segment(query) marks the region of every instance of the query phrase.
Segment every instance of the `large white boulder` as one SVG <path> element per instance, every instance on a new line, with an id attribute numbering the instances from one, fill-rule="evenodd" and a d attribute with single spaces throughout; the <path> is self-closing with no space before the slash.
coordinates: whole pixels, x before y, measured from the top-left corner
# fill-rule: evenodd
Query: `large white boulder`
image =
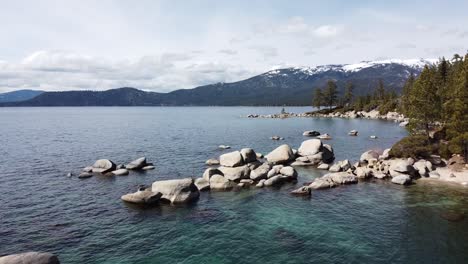
<path id="1" fill-rule="evenodd" d="M 237 167 L 224 167 L 222 166 L 218 168 L 222 173 L 226 179 L 233 181 L 238 181 L 241 179 L 245 179 L 249 178 L 250 174 L 250 169 L 247 164 L 243 166 Z"/>
<path id="2" fill-rule="evenodd" d="M 372 159 L 378 159 L 380 155 L 379 154 L 377 151 L 371 150 L 369 150 L 361 154 L 360 161 L 363 162 L 367 162 Z"/>
<path id="3" fill-rule="evenodd" d="M 250 175 L 250 179 L 257 181 L 262 179 L 266 179 L 269 171 L 270 171 L 270 165 L 267 163 L 263 163 L 263 164 L 254 170 L 251 171 Z"/>
<path id="4" fill-rule="evenodd" d="M 221 175 L 215 174 L 217 175 L 213 175 L 210 179 L 210 189 L 213 190 L 228 190 L 233 188 L 236 184 L 233 182 L 225 178 Z"/>
<path id="5" fill-rule="evenodd" d="M 210 189 L 210 185 L 209 181 L 202 177 L 201 178 L 197 178 L 194 183 L 196 187 L 197 187 L 199 191 L 203 191 L 208 190 Z"/>
<path id="6" fill-rule="evenodd" d="M 207 168 L 203 174 L 203 178 L 207 181 L 209 181 L 211 177 L 212 176 L 218 174 L 223 175 L 223 174 L 219 169 L 215 168 Z"/>
<path id="7" fill-rule="evenodd" d="M 339 185 L 342 184 L 349 184 L 356 183 L 358 182 L 356 177 L 353 175 L 347 172 L 339 172 L 335 173 L 329 173 L 322 177 L 323 178 L 327 179 L 327 178 L 332 180 L 335 183 Z"/>
<path id="8" fill-rule="evenodd" d="M 235 152 L 226 153 L 220 156 L 220 165 L 226 167 L 234 167 L 243 165 L 244 163 L 241 153 L 238 151 L 233 151 Z"/>
<path id="9" fill-rule="evenodd" d="M 331 179 L 327 178 L 317 178 L 308 186 L 311 188 L 316 190 L 323 189 L 328 189 L 336 186 L 336 185 Z"/>
<path id="10" fill-rule="evenodd" d="M 0 264 L 60 264 L 60 262 L 57 256 L 53 254 L 44 252 L 28 252 L 24 253 L 16 254 L 0 257 Z"/>
<path id="11" fill-rule="evenodd" d="M 411 179 L 409 175 L 400 174 L 392 178 L 392 183 L 403 185 L 406 185 L 411 183 Z"/>
<path id="12" fill-rule="evenodd" d="M 257 156 L 254 150 L 250 148 L 242 148 L 240 152 L 242 157 L 244 161 L 244 163 L 249 163 L 257 161 Z"/>
<path id="13" fill-rule="evenodd" d="M 414 173 L 414 169 L 407 160 L 403 159 L 398 159 L 394 160 L 391 160 L 389 170 L 390 175 L 393 177 L 397 176 L 402 174 L 411 175 Z"/>
<path id="14" fill-rule="evenodd" d="M 160 192 L 162 195 L 161 199 L 169 201 L 172 203 L 185 203 L 190 202 L 195 200 L 199 198 L 199 193 L 198 189 L 195 185 L 193 179 L 189 178 L 183 179 L 177 179 L 171 180 L 157 181 L 152 184 L 151 192 Z"/>
<path id="15" fill-rule="evenodd" d="M 294 155 L 292 150 L 290 146 L 285 144 L 278 147 L 272 151 L 267 155 L 266 154 L 266 158 L 269 163 L 278 164 L 286 163 L 294 159 Z"/>
<path id="16" fill-rule="evenodd" d="M 286 167 L 281 168 L 279 172 L 281 173 L 279 174 L 292 178 L 297 178 L 297 173 L 295 169 L 293 167 L 289 166 L 284 166 Z"/>
<path id="17" fill-rule="evenodd" d="M 302 156 L 309 156 L 314 155 L 318 153 L 322 150 L 322 144 L 321 140 L 317 139 L 312 139 L 302 142 L 302 143 L 298 150 L 298 154 Z"/>
<path id="18" fill-rule="evenodd" d="M 264 186 L 270 186 L 277 185 L 283 182 L 284 180 L 284 178 L 283 177 L 279 175 L 276 175 L 268 179 L 264 182 Z"/>
<path id="19" fill-rule="evenodd" d="M 110 160 L 106 159 L 99 159 L 101 160 L 97 160 L 92 166 L 92 172 L 105 174 L 106 173 L 110 172 L 116 169 L 116 164 Z"/>

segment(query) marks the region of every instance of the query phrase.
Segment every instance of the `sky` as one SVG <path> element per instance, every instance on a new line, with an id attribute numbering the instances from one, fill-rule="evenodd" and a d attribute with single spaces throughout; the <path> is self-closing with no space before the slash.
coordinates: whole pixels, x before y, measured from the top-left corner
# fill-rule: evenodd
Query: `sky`
<path id="1" fill-rule="evenodd" d="M 272 69 L 286 67 L 357 63 L 361 61 L 392 58 L 405 59 L 451 57 L 454 53 L 465 54 L 468 48 L 468 1 L 447 0 L 443 1 L 378 1 L 351 0 L 305 1 L 241 1 L 204 1 L 100 0 L 60 1 L 46 0 L 34 1 L 14 0 L 0 0 L 0 93 L 19 89 L 62 90 L 103 90 L 120 87 L 131 87 L 160 92 L 165 92 L 219 82 L 231 82 L 245 79 Z"/>

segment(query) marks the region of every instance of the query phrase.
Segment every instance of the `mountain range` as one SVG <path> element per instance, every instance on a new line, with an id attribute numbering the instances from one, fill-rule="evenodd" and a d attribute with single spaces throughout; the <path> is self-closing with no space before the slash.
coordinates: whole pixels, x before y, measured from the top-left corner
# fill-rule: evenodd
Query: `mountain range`
<path id="1" fill-rule="evenodd" d="M 0 94 L 0 103 L 5 102 L 15 102 L 28 100 L 35 97 L 40 94 L 44 92 L 45 91 L 35 90 L 30 90 L 24 89 L 26 90 L 19 90 Z"/>
<path id="2" fill-rule="evenodd" d="M 355 85 L 354 95 L 365 95 L 373 92 L 379 80 L 382 80 L 387 90 L 391 90 L 400 93 L 404 83 L 411 74 L 418 75 L 426 64 L 435 64 L 435 60 L 420 60 L 392 60 L 368 61 L 355 64 L 327 65 L 312 67 L 295 67 L 272 70 L 262 74 L 240 81 L 229 83 L 218 83 L 201 86 L 191 89 L 181 89 L 166 93 L 148 92 L 129 87 L 120 88 L 103 91 L 80 91 L 42 92 L 31 98 L 0 103 L 0 106 L 232 106 L 243 105 L 247 106 L 266 105 L 310 105 L 313 92 L 316 88 L 325 86 L 328 80 L 335 80 L 341 94 L 347 82 L 351 82 Z"/>

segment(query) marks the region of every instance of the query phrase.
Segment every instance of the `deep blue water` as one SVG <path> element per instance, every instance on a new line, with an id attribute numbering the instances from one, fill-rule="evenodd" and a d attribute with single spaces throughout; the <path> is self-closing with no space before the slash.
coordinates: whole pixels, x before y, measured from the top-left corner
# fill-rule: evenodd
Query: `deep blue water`
<path id="1" fill-rule="evenodd" d="M 362 152 L 370 148 L 385 149 L 406 135 L 406 131 L 391 121 L 297 118 L 289 119 L 249 119 L 239 117 L 251 113 L 278 113 L 281 108 L 213 107 L 91 108 L 0 108 L 0 255 L 32 250 L 56 252 L 63 263 L 389 263 L 464 263 L 468 257 L 468 219 L 455 222 L 445 220 L 440 214 L 468 214 L 468 188 L 418 183 L 407 188 L 382 181 L 362 182 L 355 185 L 314 192 L 310 199 L 292 197 L 289 191 L 323 173 L 314 169 L 299 169 L 299 182 L 278 188 L 254 189 L 240 191 L 203 193 L 196 204 L 178 207 L 164 205 L 143 209 L 120 202 L 120 195 L 135 191 L 138 184 L 148 184 L 159 179 L 201 176 L 205 168 L 204 161 L 224 153 L 216 148 L 223 143 L 235 149 L 250 147 L 265 154 L 280 144 L 286 143 L 297 148 L 304 139 L 301 132 L 314 129 L 334 136 L 329 142 L 334 148 L 337 159 L 357 160 Z M 156 170 L 119 177 L 97 176 L 83 180 L 65 175 L 71 171 L 78 173 L 80 169 L 100 158 L 108 158 L 118 163 L 124 163 L 144 155 L 157 166 Z M 360 130 L 359 137 L 348 137 L 347 132 L 352 129 Z M 268 139 L 274 134 L 286 139 L 279 142 Z M 303 112 L 308 108 L 287 108 L 288 111 Z M 369 135 L 378 135 L 378 140 L 369 139 Z"/>

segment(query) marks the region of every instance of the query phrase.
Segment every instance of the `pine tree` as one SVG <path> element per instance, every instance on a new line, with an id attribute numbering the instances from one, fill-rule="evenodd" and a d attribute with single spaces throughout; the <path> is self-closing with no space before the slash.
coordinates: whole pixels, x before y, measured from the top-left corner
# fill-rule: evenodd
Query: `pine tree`
<path id="1" fill-rule="evenodd" d="M 450 111 L 448 111 L 449 115 L 447 122 L 447 135 L 449 139 L 457 138 L 468 132 L 468 53 L 464 59 L 462 67 L 459 67 L 456 74 L 454 74 L 454 88 L 447 104 L 449 107 Z"/>
<path id="2" fill-rule="evenodd" d="M 408 115 L 412 120 L 410 129 L 417 134 L 422 130 L 428 134 L 435 122 L 440 120 L 440 110 L 435 105 L 439 102 L 436 78 L 436 71 L 434 67 L 425 66 L 419 77 L 415 82 L 413 87 L 409 93 L 409 104 Z"/>
<path id="3" fill-rule="evenodd" d="M 352 102 L 354 94 L 353 95 L 354 86 L 352 82 L 349 82 L 346 84 L 345 91 L 343 98 L 343 103 L 346 105 L 350 104 Z"/>
<path id="4" fill-rule="evenodd" d="M 408 113 L 410 106 L 411 102 L 410 101 L 410 92 L 412 89 L 414 85 L 415 79 L 415 77 L 413 73 L 412 72 L 410 76 L 408 79 L 405 83 L 403 87 L 401 98 L 400 109 L 401 113 L 405 115 L 408 115 Z"/>
<path id="5" fill-rule="evenodd" d="M 324 92 L 324 101 L 325 105 L 329 107 L 330 110 L 337 102 L 337 86 L 335 82 L 331 80 L 330 79 L 327 83 L 327 86 Z"/>
<path id="6" fill-rule="evenodd" d="M 385 89 L 382 79 L 379 79 L 378 85 L 376 91 L 376 98 L 375 98 L 376 100 L 383 101 L 385 98 Z"/>
<path id="7" fill-rule="evenodd" d="M 321 106 L 324 105 L 324 96 L 322 92 L 321 88 L 316 88 L 314 91 L 313 99 L 312 102 L 312 106 L 318 108 L 319 110 Z"/>

